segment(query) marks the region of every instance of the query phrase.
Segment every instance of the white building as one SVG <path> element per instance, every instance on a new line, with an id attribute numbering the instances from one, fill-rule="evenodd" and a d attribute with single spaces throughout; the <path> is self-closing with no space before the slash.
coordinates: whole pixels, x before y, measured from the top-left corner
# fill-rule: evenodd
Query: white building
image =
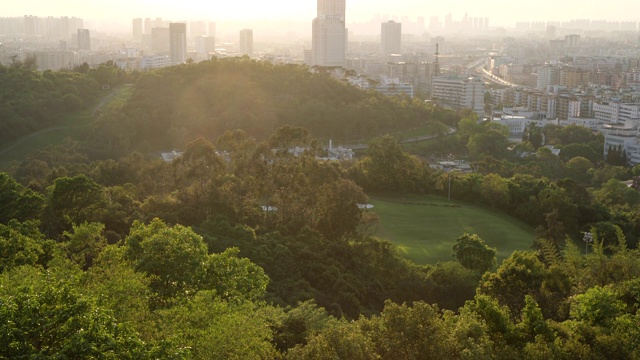
<path id="1" fill-rule="evenodd" d="M 450 76 L 433 77 L 432 88 L 432 100 L 444 106 L 447 106 L 453 109 L 471 109 L 477 113 L 479 118 L 483 118 L 484 114 L 484 83 L 480 77 L 473 76 L 466 78 Z"/>
<path id="2" fill-rule="evenodd" d="M 140 66 L 141 70 L 145 70 L 156 69 L 171 66 L 172 62 L 170 57 L 165 55 L 157 55 L 153 56 L 146 56 L 142 58 L 140 62 Z"/>
<path id="3" fill-rule="evenodd" d="M 640 104 L 627 104 L 619 102 L 602 102 L 593 104 L 593 109 L 596 119 L 600 120 L 608 124 L 623 124 L 629 128 L 637 128 L 640 123 Z"/>
<path id="4" fill-rule="evenodd" d="M 560 70 L 558 67 L 550 65 L 546 65 L 538 68 L 537 79 L 537 83 L 536 88 L 542 90 L 546 90 L 548 86 L 553 85 L 557 85 L 559 80 L 559 76 Z"/>
<path id="5" fill-rule="evenodd" d="M 317 7 L 317 17 L 313 20 L 312 29 L 312 54 L 311 65 L 316 66 L 329 66 L 344 67 L 347 42 L 347 30 L 345 24 L 346 5 L 345 0 L 318 0 Z"/>
<path id="6" fill-rule="evenodd" d="M 636 129 L 611 127 L 609 133 L 605 135 L 604 156 L 606 159 L 609 149 L 615 149 L 619 148 L 624 150 L 626 154 L 628 163 L 634 166 L 640 164 L 640 138 L 638 137 L 638 133 Z"/>

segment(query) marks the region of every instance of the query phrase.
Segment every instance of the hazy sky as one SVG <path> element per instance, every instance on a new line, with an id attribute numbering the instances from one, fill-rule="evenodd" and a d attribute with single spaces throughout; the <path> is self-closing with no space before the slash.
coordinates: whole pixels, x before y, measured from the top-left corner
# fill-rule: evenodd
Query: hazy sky
<path id="1" fill-rule="evenodd" d="M 135 0 L 0 0 L 3 4 L 0 16 L 20 16 L 24 15 L 51 16 L 69 15 L 88 19 L 124 21 L 136 17 L 160 17 L 175 20 L 190 20 L 195 19 L 221 21 L 227 20 L 282 19 L 301 21 L 308 21 L 315 17 L 316 0 Z M 453 13 L 454 20 L 460 19 L 466 11 L 471 16 L 490 17 L 492 24 L 513 25 L 516 21 L 527 20 L 566 20 L 580 18 L 640 21 L 640 6 L 638 0 L 610 0 L 605 3 L 586 0 L 539 0 L 532 2 L 522 2 L 495 0 L 445 0 L 441 1 L 409 0 L 347 0 L 347 22 L 357 22 L 369 20 L 374 14 L 407 15 L 414 20 L 418 16 L 433 16 L 443 17 L 449 12 Z"/>

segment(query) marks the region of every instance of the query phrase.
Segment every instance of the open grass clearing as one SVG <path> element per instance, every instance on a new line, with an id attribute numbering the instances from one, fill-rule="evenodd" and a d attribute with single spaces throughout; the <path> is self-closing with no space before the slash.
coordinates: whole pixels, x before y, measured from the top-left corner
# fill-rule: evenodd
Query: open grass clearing
<path id="1" fill-rule="evenodd" d="M 449 202 L 446 198 L 426 195 L 386 195 L 382 196 L 372 196 L 371 203 L 375 205 L 374 211 L 380 216 L 381 226 L 377 235 L 394 243 L 405 257 L 421 265 L 453 260 L 453 247 L 456 239 L 465 233 L 477 234 L 489 245 L 498 249 L 498 262 L 508 257 L 516 250 L 529 250 L 534 240 L 533 228 L 504 214 L 470 204 L 453 201 Z"/>

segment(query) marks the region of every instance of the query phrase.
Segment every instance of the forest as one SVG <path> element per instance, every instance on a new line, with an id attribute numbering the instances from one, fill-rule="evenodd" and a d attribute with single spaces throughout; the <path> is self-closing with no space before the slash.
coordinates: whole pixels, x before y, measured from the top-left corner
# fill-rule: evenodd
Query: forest
<path id="1" fill-rule="evenodd" d="M 38 151 L 0 175 L 0 358 L 229 359 L 640 359 L 640 256 L 638 248 L 640 192 L 620 182 L 640 174 L 602 156 L 603 138 L 579 127 L 528 129 L 522 144 L 510 145 L 506 128 L 479 122 L 470 112 L 455 113 L 403 98 L 385 98 L 353 88 L 325 74 L 310 74 L 306 68 L 270 65 L 244 59 L 216 60 L 136 75 L 133 96 L 104 110 L 84 137 Z M 453 198 L 506 213 L 536 228 L 536 241 L 527 252 L 516 252 L 498 265 L 495 250 L 474 233 L 452 238 L 451 261 L 421 267 L 403 258 L 393 244 L 376 236 L 377 215 L 359 205 L 368 203 L 368 195 L 387 193 L 447 194 L 450 178 Z M 426 148 L 407 149 L 396 137 L 382 134 L 438 121 L 457 127 L 455 133 L 432 140 Z M 366 153 L 354 160 L 340 162 L 321 160 L 323 138 L 355 139 L 372 138 Z M 475 173 L 448 173 L 428 166 L 426 152 L 434 149 L 469 158 Z M 180 145 L 171 134 L 182 134 L 183 154 L 171 163 L 161 160 L 154 151 Z M 318 124 L 303 108 L 315 102 L 332 115 Z M 346 108 L 372 106 L 375 116 L 363 111 L 348 115 Z M 542 145 L 541 138 L 563 150 L 558 157 Z M 286 150 L 296 145 L 308 149 L 299 157 Z M 27 72 L 23 67 L 1 69 L 9 73 Z M 251 99 L 256 103 L 233 104 L 233 99 Z M 78 80 L 91 75 L 77 70 Z"/>
<path id="2" fill-rule="evenodd" d="M 53 126 L 62 118 L 76 111 L 93 105 L 99 96 L 102 86 L 113 86 L 124 82 L 128 76 L 111 62 L 101 65 L 95 69 L 90 69 L 86 64 L 77 68 L 73 71 L 37 71 L 35 58 L 27 58 L 24 62 L 15 60 L 10 67 L 0 66 L 0 142 L 7 142 L 40 129 Z"/>

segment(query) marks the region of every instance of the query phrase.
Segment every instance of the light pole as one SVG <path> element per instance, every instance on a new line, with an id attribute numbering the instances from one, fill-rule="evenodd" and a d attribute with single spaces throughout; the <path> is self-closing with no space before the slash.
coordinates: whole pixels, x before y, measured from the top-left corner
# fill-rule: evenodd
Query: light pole
<path id="1" fill-rule="evenodd" d="M 451 172 L 449 169 L 448 174 L 448 200 L 450 203 L 451 199 Z"/>
<path id="2" fill-rule="evenodd" d="M 590 232 L 586 232 L 584 235 L 583 240 L 585 243 L 585 253 L 588 254 L 588 245 L 593 242 L 594 238 L 592 233 Z"/>

